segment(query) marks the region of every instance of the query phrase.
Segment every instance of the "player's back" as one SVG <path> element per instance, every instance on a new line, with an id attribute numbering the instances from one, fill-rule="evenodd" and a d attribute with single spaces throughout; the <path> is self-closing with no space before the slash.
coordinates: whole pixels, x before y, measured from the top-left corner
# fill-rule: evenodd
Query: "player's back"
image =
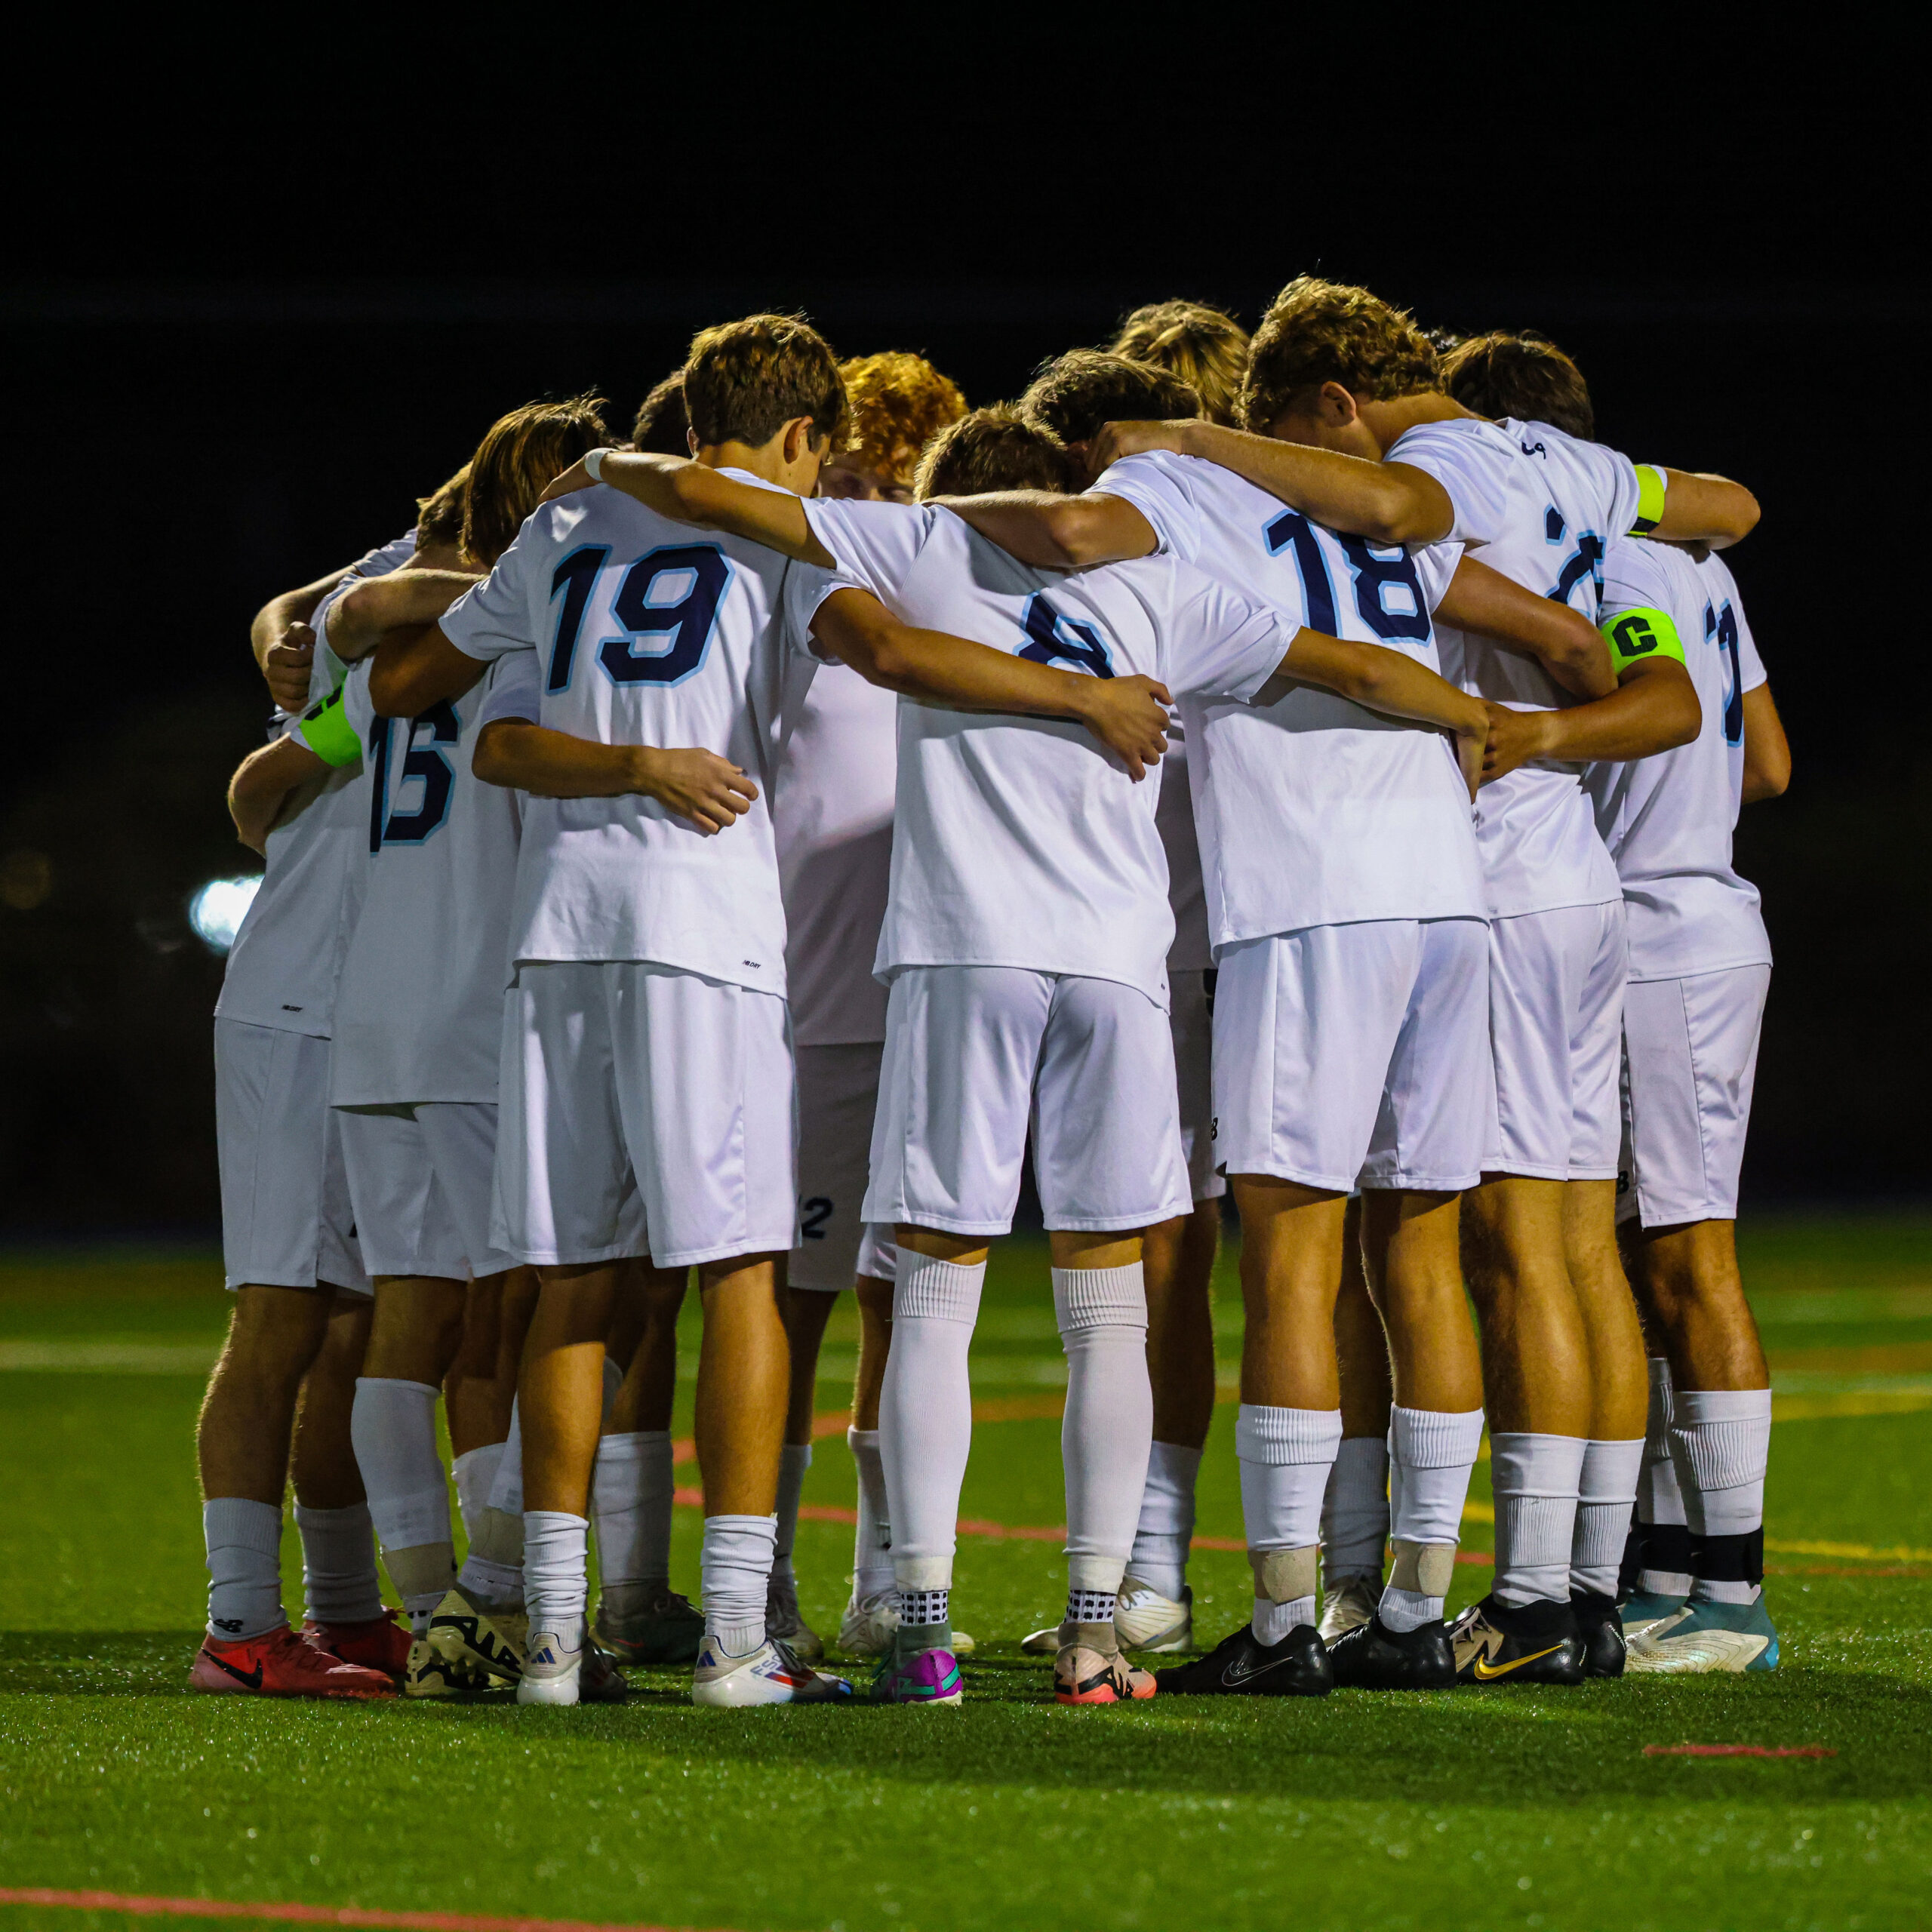
<path id="1" fill-rule="evenodd" d="M 1592 766 L 1586 777 L 1600 830 L 1617 865 L 1626 899 L 1632 977 L 1656 978 L 1769 961 L 1757 889 L 1734 871 L 1731 847 L 1744 780 L 1743 694 L 1766 681 L 1734 579 L 1716 555 L 1699 562 L 1677 546 L 1621 537 L 1610 545 L 1605 565 L 1604 617 L 1641 626 L 1640 639 L 1655 628 L 1647 612 L 1662 611 L 1674 628 L 1702 708 L 1703 726 L 1692 742 L 1642 759 Z"/>
<path id="2" fill-rule="evenodd" d="M 624 959 L 652 961 L 783 995 L 785 936 L 769 798 L 786 657 L 803 645 L 808 617 L 828 579 L 757 545 L 669 521 L 617 491 L 595 485 L 540 506 L 486 580 L 450 608 L 441 629 L 458 649 L 485 659 L 528 650 L 537 658 L 542 725 L 600 743 L 710 749 L 749 774 L 759 793 L 744 815 L 713 837 L 649 796 L 530 798 L 524 818 L 510 952 L 513 960 Z"/>

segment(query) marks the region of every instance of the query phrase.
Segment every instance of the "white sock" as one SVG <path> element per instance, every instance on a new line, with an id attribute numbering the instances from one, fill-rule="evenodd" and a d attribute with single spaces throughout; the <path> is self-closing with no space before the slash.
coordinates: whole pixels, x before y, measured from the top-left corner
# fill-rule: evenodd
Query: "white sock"
<path id="1" fill-rule="evenodd" d="M 1196 1512 L 1195 1493 L 1201 1449 L 1156 1441 L 1151 1444 L 1147 1476 L 1128 1569 L 1134 1577 L 1171 1599 L 1180 1600 L 1186 1587 L 1186 1571 Z"/>
<path id="2" fill-rule="evenodd" d="M 1069 1589 L 1117 1594 L 1134 1537 L 1146 1483 L 1152 1427 L 1152 1396 L 1146 1361 L 1146 1306 L 1142 1263 L 1112 1269 L 1051 1269 L 1057 1321 L 1069 1364 L 1069 1380 L 1061 1436 L 1066 1487 Z"/>
<path id="3" fill-rule="evenodd" d="M 968 1353 L 986 1265 L 968 1266 L 940 1261 L 902 1247 L 895 1287 L 893 1338 L 881 1389 L 879 1436 L 884 1470 L 896 1575 L 903 1559 L 950 1558 L 955 1549 L 959 1497 L 972 1438 Z"/>
<path id="4" fill-rule="evenodd" d="M 373 1523 L 392 1583 L 419 1627 L 433 1611 L 456 1577 L 449 1515 L 448 1483 L 435 1439 L 435 1415 L 439 1391 L 429 1385 L 394 1379 L 363 1377 L 357 1381 L 351 1417 L 351 1434 Z"/>
<path id="5" fill-rule="evenodd" d="M 520 1408 L 513 1400 L 509 1433 L 503 1445 L 495 1477 L 488 1497 L 487 1506 L 508 1515 L 521 1518 L 524 1508 L 523 1502 Z"/>
<path id="6" fill-rule="evenodd" d="M 1272 1645 L 1300 1624 L 1315 1621 L 1314 1594 L 1321 1503 L 1342 1435 L 1340 1409 L 1318 1411 L 1242 1403 L 1237 1411 L 1236 1436 L 1244 1517 L 1250 1561 L 1256 1576 L 1254 1623 L 1257 1641 Z"/>
<path id="7" fill-rule="evenodd" d="M 366 1502 L 331 1510 L 310 1509 L 297 1503 L 294 1512 L 303 1553 L 306 1614 L 311 1620 L 324 1624 L 345 1624 L 374 1620 L 383 1614 L 371 1515 Z"/>
<path id="8" fill-rule="evenodd" d="M 566 1649 L 581 1647 L 587 1598 L 588 1519 L 562 1511 L 525 1511 L 524 1585 L 532 1639 L 539 1633 L 554 1633 Z"/>
<path id="9" fill-rule="evenodd" d="M 1640 1525 L 1664 1534 L 1648 1537 L 1646 1564 L 1638 1574 L 1637 1588 L 1647 1593 L 1672 1597 L 1687 1597 L 1693 1582 L 1687 1567 L 1689 1534 L 1683 1497 L 1672 1456 L 1669 1428 L 1673 1405 L 1673 1388 L 1668 1359 L 1654 1357 L 1648 1358 L 1649 1396 L 1643 1464 L 1640 1472 L 1638 1511 Z M 1672 1567 L 1664 1550 L 1675 1550 L 1683 1567 Z"/>
<path id="10" fill-rule="evenodd" d="M 454 1458 L 452 1469 L 457 1492 L 459 1510 L 468 1540 L 474 1542 L 484 1509 L 487 1507 L 506 1444 L 500 1442 L 480 1446 Z"/>
<path id="11" fill-rule="evenodd" d="M 1484 1411 L 1446 1412 L 1422 1411 L 1397 1405 L 1392 1407 L 1389 1435 L 1393 1510 L 1391 1528 L 1396 1558 L 1394 1574 L 1377 1608 L 1384 1625 L 1393 1632 L 1406 1632 L 1441 1620 L 1471 1473 L 1479 1449 Z"/>
<path id="12" fill-rule="evenodd" d="M 509 1434 L 500 1447 L 496 1469 L 478 1523 L 471 1529 L 471 1544 L 458 1577 L 465 1593 L 488 1607 L 512 1611 L 523 1606 L 523 1509 L 519 1408 L 513 1400 Z"/>
<path id="13" fill-rule="evenodd" d="M 1494 1595 L 1500 1603 L 1518 1607 L 1537 1601 L 1568 1603 L 1571 1559 L 1585 1443 L 1583 1439 L 1530 1432 L 1491 1432 L 1492 1481 L 1496 1515 L 1496 1563 Z"/>
<path id="14" fill-rule="evenodd" d="M 1339 1444 L 1323 1500 L 1320 1534 L 1324 1584 L 1331 1590 L 1346 1577 L 1364 1576 L 1380 1580 L 1390 1524 L 1390 1458 L 1386 1437 L 1344 1437 Z"/>
<path id="15" fill-rule="evenodd" d="M 647 1469 L 654 1444 L 654 1434 L 638 1432 L 605 1435 L 600 1438 L 593 1471 L 591 1501 L 598 1558 L 601 1598 L 611 1615 L 622 1617 L 635 1610 L 646 1571 Z M 655 1432 L 656 1438 L 669 1441 L 663 1432 Z"/>
<path id="16" fill-rule="evenodd" d="M 856 1599 L 863 1602 L 894 1588 L 891 1558 L 891 1536 L 879 1432 L 848 1428 L 847 1440 L 857 1470 L 858 1523 L 855 1531 L 854 1592 Z"/>
<path id="17" fill-rule="evenodd" d="M 785 1584 L 795 1583 L 792 1558 L 804 1478 L 813 1459 L 811 1445 L 786 1443 L 782 1446 L 777 1502 L 777 1527 L 772 1571 L 774 1582 Z"/>
<path id="18" fill-rule="evenodd" d="M 1643 1438 L 1621 1440 L 1592 1439 L 1586 1443 L 1580 1474 L 1579 1501 L 1574 1534 L 1571 1569 L 1571 1589 L 1614 1598 L 1644 1454 Z"/>
<path id="19" fill-rule="evenodd" d="M 281 1601 L 279 1562 L 281 1518 L 278 1506 L 247 1499 L 220 1498 L 205 1501 L 203 1512 L 206 1561 L 211 1580 L 208 1595 L 209 1634 L 225 1641 L 240 1641 L 265 1635 L 287 1622 Z"/>
<path id="20" fill-rule="evenodd" d="M 718 1515 L 705 1518 L 701 1569 L 706 1638 L 728 1656 L 742 1657 L 755 1651 L 765 1640 L 765 1614 L 776 1529 L 775 1516 Z"/>
<path id="21" fill-rule="evenodd" d="M 1672 1457 L 1681 1486 L 1693 1545 L 1693 1598 L 1706 1601 L 1748 1602 L 1753 1599 L 1761 1577 L 1764 1493 L 1771 1426 L 1770 1390 L 1695 1391 L 1678 1389 L 1675 1393 L 1671 1432 Z"/>

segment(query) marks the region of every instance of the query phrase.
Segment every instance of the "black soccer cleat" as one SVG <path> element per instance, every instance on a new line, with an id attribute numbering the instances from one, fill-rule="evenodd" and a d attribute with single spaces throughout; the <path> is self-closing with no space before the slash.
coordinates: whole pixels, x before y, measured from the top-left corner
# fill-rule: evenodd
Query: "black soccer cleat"
<path id="1" fill-rule="evenodd" d="M 1251 1624 L 1235 1632 L 1206 1656 L 1187 1664 L 1160 1671 L 1155 1678 L 1159 1694 L 1223 1695 L 1324 1696 L 1334 1687 L 1335 1680 L 1327 1654 L 1313 1625 L 1297 1626 L 1276 1644 L 1266 1647 L 1256 1640 Z"/>
<path id="2" fill-rule="evenodd" d="M 1432 1620 L 1407 1633 L 1389 1630 L 1377 1614 L 1369 1623 L 1344 1633 L 1330 1649 L 1330 1661 L 1337 1687 L 1383 1690 L 1415 1690 L 1452 1688 L 1457 1681 L 1457 1665 L 1444 1623 Z"/>
<path id="3" fill-rule="evenodd" d="M 1491 1595 L 1465 1611 L 1447 1629 L 1459 1682 L 1478 1684 L 1524 1683 L 1549 1686 L 1575 1686 L 1583 1679 L 1583 1647 L 1571 1604 L 1538 1601 L 1520 1607 L 1503 1604 Z"/>
<path id="4" fill-rule="evenodd" d="M 1617 1678 L 1624 1675 L 1626 1644 L 1619 1607 L 1612 1598 L 1598 1593 L 1572 1590 L 1571 1602 L 1581 1644 L 1583 1675 L 1587 1678 Z"/>

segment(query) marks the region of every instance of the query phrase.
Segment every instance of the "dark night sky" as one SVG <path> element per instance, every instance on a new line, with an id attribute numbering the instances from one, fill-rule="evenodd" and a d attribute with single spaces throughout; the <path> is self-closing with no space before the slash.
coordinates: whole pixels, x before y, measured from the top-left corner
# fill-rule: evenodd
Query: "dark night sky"
<path id="1" fill-rule="evenodd" d="M 1436 325 L 1537 326 L 1571 350 L 1593 383 L 1601 434 L 1638 457 L 1737 475 L 1759 494 L 1764 524 L 1734 560 L 1795 748 L 1793 792 L 1746 816 L 1740 863 L 1764 886 L 1778 958 L 1748 1183 L 1754 1198 L 1925 1191 L 1913 1141 L 1924 1048 L 1927 651 L 1915 620 L 1913 504 L 1890 440 L 1915 378 L 1925 258 L 1914 227 L 1925 183 L 1907 50 L 1884 41 L 1786 45 L 1741 10 L 1694 35 L 1552 42 L 1531 13 L 1446 14 L 1325 45 L 1312 30 L 1208 18 L 1184 44 L 1038 14 L 1009 46 L 993 14 L 899 15 L 875 42 L 857 14 L 731 15 L 714 36 L 557 43 L 528 15 L 469 23 L 468 52 L 318 41 L 248 67 L 174 38 L 86 52 L 86 98 L 16 82 L 0 297 L 11 431 L 1 473 L 13 549 L 11 753 L 0 789 L 0 897 L 8 851 L 48 853 L 55 888 L 34 910 L 0 909 L 0 1228 L 206 1223 L 213 1219 L 206 1017 L 218 968 L 183 934 L 184 894 L 214 872 L 249 869 L 226 834 L 220 786 L 263 712 L 245 635 L 258 604 L 396 533 L 498 412 L 533 395 L 601 387 L 622 421 L 698 325 L 759 306 L 805 309 L 842 351 L 923 349 L 980 402 L 1016 392 L 1039 358 L 1103 337 L 1126 307 L 1177 293 L 1229 305 L 1251 326 L 1274 288 L 1306 269 L 1367 284 Z M 71 47 L 16 72 L 72 71 Z"/>

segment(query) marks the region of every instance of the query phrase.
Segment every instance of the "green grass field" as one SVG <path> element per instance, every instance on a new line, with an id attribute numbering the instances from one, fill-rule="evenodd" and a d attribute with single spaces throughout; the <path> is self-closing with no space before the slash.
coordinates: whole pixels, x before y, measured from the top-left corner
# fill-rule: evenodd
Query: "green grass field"
<path id="1" fill-rule="evenodd" d="M 226 1318 L 212 1254 L 0 1257 L 0 1466 L 13 1471 L 0 1552 L 0 1885 L 703 1927 L 841 1928 L 1598 1927 L 1919 1926 L 1932 1912 L 1932 1220 L 1897 1217 L 1757 1223 L 1745 1260 L 1779 1389 L 1767 1516 L 1768 1589 L 1786 1662 L 1770 1678 L 1633 1680 L 1561 1694 L 1515 1687 L 1407 1698 L 1342 1692 L 1323 1702 L 1159 1700 L 1145 1706 L 1063 1710 L 1017 1638 L 1059 1611 L 1065 1573 L 1055 1541 L 979 1534 L 961 1539 L 955 1615 L 980 1639 L 961 1709 L 694 1710 L 676 1674 L 637 1673 L 632 1703 L 617 1710 L 521 1710 L 511 1703 L 329 1708 L 192 1697 L 185 1688 L 204 1588 L 191 1441 L 202 1380 Z M 983 1524 L 1037 1528 L 1061 1521 L 1054 1402 L 1063 1377 L 1040 1246 L 1016 1241 L 996 1255 L 974 1359 L 983 1404 L 963 1511 Z M 834 1629 L 851 1562 L 851 1530 L 823 1518 L 801 1524 L 798 1557 L 808 1617 Z M 1198 1626 L 1211 1641 L 1247 1614 L 1247 1567 L 1237 1552 L 1205 1550 L 1195 1558 Z M 1229 1387 L 1201 1481 L 1201 1534 L 1240 1536 Z M 1646 1756 L 1644 1747 L 1686 1742 L 1823 1747 L 1835 1756 L 1779 1760 Z M 829 1336 L 819 1406 L 835 1412 L 846 1397 L 857 1326 L 847 1300 Z M 832 1437 L 808 1480 L 808 1506 L 851 1508 L 850 1460 Z M 0 1930 L 126 1923 L 118 1914 L 0 1906 Z M 1219 1293 L 1224 1374 L 1238 1349 L 1238 1305 L 1227 1261 Z M 697 1515 L 680 1510 L 676 1580 L 696 1595 Z M 1478 1469 L 1465 1546 L 1490 1547 L 1486 1464 Z M 1452 1607 L 1487 1587 L 1485 1567 L 1461 1566 Z"/>

